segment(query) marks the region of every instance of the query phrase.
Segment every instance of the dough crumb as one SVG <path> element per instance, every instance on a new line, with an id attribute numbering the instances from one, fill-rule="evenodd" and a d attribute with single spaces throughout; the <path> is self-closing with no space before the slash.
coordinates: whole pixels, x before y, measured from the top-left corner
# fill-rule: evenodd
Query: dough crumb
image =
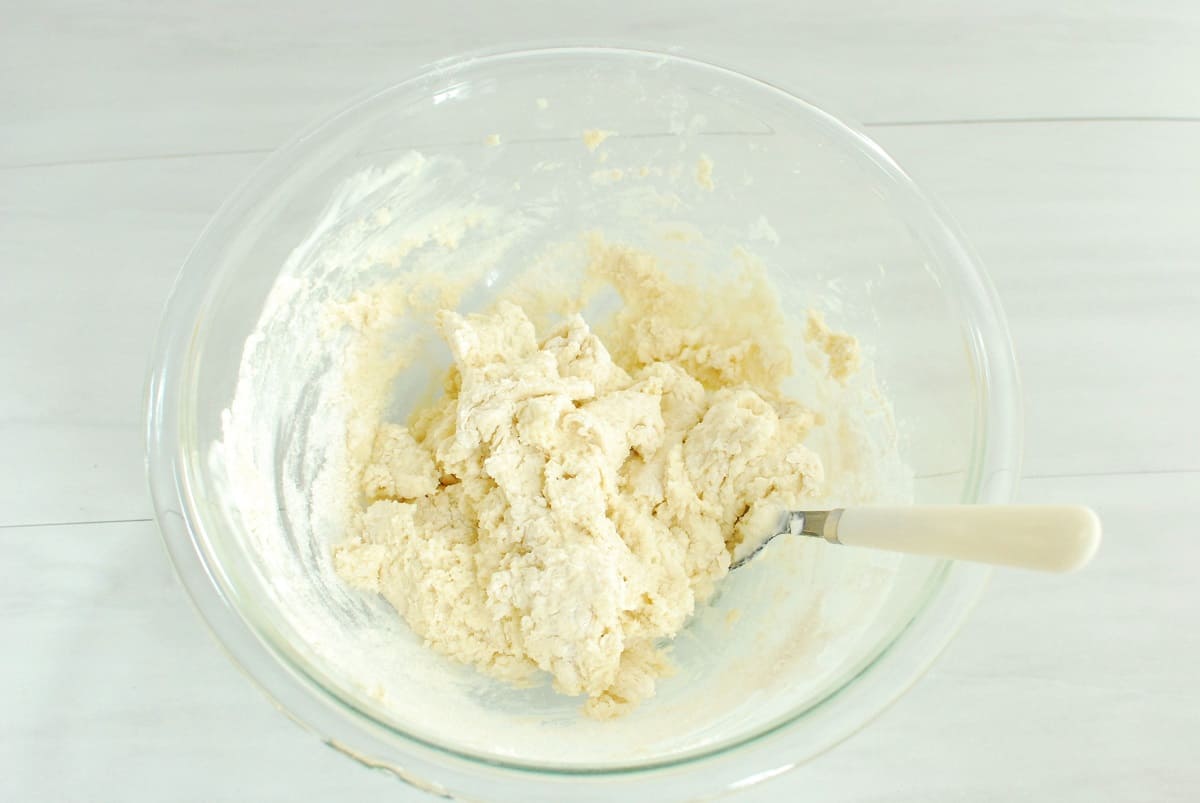
<path id="1" fill-rule="evenodd" d="M 550 104 L 548 99 L 543 97 L 536 98 L 536 105 L 539 110 L 544 110 L 548 108 Z"/>
<path id="2" fill-rule="evenodd" d="M 713 171 L 714 163 L 708 156 L 701 156 L 697 164 L 695 174 L 697 184 L 704 189 L 712 192 L 715 188 L 715 184 L 713 178 Z"/>
<path id="3" fill-rule="evenodd" d="M 497 146 L 501 144 L 501 137 L 499 133 L 495 133 L 488 135 L 485 139 L 485 145 L 490 146 Z"/>
<path id="4" fill-rule="evenodd" d="M 589 152 L 594 152 L 606 139 L 617 134 L 617 132 L 613 131 L 597 129 L 588 129 L 583 132 L 582 137 L 583 143 Z"/>
<path id="5" fill-rule="evenodd" d="M 844 385 L 859 369 L 862 363 L 861 350 L 857 339 L 849 334 L 832 330 L 826 323 L 823 314 L 815 310 L 810 310 L 807 315 L 807 323 L 805 333 L 805 339 L 817 347 L 827 357 L 827 375 Z"/>

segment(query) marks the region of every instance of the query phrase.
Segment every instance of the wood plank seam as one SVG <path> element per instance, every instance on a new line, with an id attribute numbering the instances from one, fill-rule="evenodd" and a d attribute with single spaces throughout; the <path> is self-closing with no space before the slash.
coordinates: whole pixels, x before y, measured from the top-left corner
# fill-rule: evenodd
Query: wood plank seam
<path id="1" fill-rule="evenodd" d="M 1004 125 L 1152 123 L 1200 124 L 1200 116 L 1132 116 L 1028 117 L 994 118 L 952 118 L 913 120 L 887 120 L 863 121 L 858 124 L 865 128 L 883 128 Z M 94 165 L 149 161 L 265 154 L 273 152 L 273 148 L 255 148 L 135 155 L 90 159 L 70 159 L 8 164 L 0 164 L 0 171 Z M 770 133 L 746 131 L 712 131 L 703 133 L 710 136 L 730 135 L 761 136 Z M 629 137 L 670 136 L 669 134 L 634 134 Z M 513 140 L 513 143 L 526 143 L 539 140 Z"/>

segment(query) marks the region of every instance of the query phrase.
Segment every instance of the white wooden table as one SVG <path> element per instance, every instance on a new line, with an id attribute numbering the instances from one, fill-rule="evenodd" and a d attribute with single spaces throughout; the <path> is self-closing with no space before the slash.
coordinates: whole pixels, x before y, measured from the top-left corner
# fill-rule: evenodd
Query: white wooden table
<path id="1" fill-rule="evenodd" d="M 1024 375 L 1029 430 L 1022 500 L 1090 503 L 1103 514 L 1108 539 L 1092 569 L 1075 578 L 999 573 L 973 619 L 934 670 L 881 720 L 817 762 L 738 796 L 737 801 L 1180 801 L 1200 799 L 1200 589 L 1200 379 L 1200 5 L 1187 0 L 1138 3 L 932 0 L 904 3 L 788 0 L 522 3 L 523 11 L 478 2 L 253 3 L 132 0 L 0 2 L 0 799 L 18 801 L 232 801 L 423 800 L 422 796 L 340 757 L 282 717 L 233 669 L 205 633 L 170 572 L 153 523 L 142 470 L 141 394 L 148 349 L 169 283 L 217 203 L 279 142 L 354 94 L 459 50 L 504 42 L 585 38 L 683 48 L 833 102 L 860 121 L 954 213 L 987 262 L 1008 310 Z"/>

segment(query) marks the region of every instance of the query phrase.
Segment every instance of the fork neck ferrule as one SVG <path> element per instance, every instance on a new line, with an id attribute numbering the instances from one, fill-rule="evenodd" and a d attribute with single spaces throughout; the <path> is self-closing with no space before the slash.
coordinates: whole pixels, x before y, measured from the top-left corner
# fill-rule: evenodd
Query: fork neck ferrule
<path id="1" fill-rule="evenodd" d="M 795 511 L 790 514 L 788 525 L 788 530 L 794 534 L 821 538 L 830 543 L 836 544 L 840 543 L 837 536 L 838 524 L 842 512 L 841 508 L 827 511 Z"/>

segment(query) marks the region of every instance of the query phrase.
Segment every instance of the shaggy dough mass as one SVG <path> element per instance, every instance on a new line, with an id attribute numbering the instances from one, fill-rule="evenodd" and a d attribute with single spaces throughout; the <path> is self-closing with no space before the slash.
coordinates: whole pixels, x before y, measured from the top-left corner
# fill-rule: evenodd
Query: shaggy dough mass
<path id="1" fill-rule="evenodd" d="M 802 443 L 820 416 L 781 395 L 778 383 L 791 369 L 778 315 L 762 304 L 770 295 L 749 281 L 707 294 L 666 279 L 649 256 L 628 248 L 595 248 L 590 275 L 615 287 L 625 303 L 600 338 L 579 315 L 571 315 L 540 338 L 523 308 L 503 302 L 487 314 L 438 313 L 437 326 L 454 359 L 441 399 L 413 414 L 406 426 L 383 422 L 360 480 L 366 504 L 349 539 L 335 550 L 337 572 L 360 588 L 381 593 L 426 643 L 457 660 L 516 683 L 543 669 L 561 694 L 586 695 L 585 713 L 601 718 L 619 715 L 654 693 L 656 679 L 670 671 L 661 642 L 676 635 L 729 569 L 731 550 L 746 537 L 761 537 L 781 508 L 797 504 L 822 481 L 822 462 Z M 844 379 L 858 364 L 857 343 L 810 318 L 810 330 L 829 357 L 829 375 Z"/>

